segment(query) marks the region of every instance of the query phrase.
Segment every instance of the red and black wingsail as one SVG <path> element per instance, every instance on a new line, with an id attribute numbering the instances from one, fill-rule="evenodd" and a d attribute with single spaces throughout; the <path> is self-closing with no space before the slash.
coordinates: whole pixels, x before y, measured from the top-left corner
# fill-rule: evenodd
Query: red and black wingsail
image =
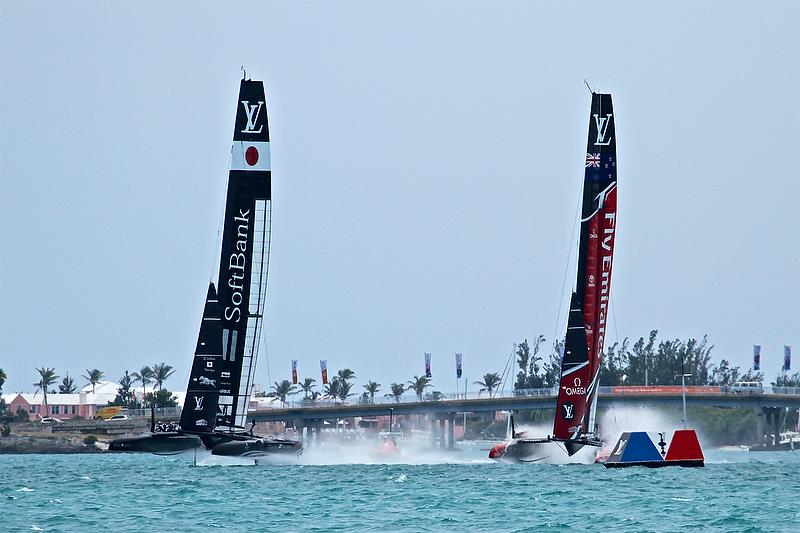
<path id="1" fill-rule="evenodd" d="M 271 219 L 271 180 L 268 119 L 263 82 L 242 80 L 238 100 L 226 200 L 218 281 L 210 284 L 181 420 L 181 427 L 186 432 L 228 431 L 233 432 L 244 427 L 261 335 L 268 265 Z"/>
<path id="2" fill-rule="evenodd" d="M 565 441 L 570 456 L 581 448 L 581 441 L 594 432 L 594 409 L 598 385 L 598 378 L 607 324 L 617 213 L 617 169 L 615 124 L 611 94 L 592 94 L 592 98 L 585 168 L 576 290 L 572 292 L 554 427 L 554 438 Z"/>

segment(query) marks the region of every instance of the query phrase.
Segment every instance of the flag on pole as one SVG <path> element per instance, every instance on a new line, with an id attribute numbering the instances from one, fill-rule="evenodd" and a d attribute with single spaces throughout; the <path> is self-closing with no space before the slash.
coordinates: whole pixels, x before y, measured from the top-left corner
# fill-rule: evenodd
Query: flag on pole
<path id="1" fill-rule="evenodd" d="M 753 371 L 760 371 L 760 366 L 761 346 L 759 345 L 753 345 Z"/>
<path id="2" fill-rule="evenodd" d="M 291 360 L 292 370 L 292 383 L 294 384 L 298 384 L 297 362 L 297 361 L 298 360 Z"/>
<path id="3" fill-rule="evenodd" d="M 788 372 L 791 368 L 791 346 L 785 345 L 784 348 L 784 357 L 783 370 Z"/>
<path id="4" fill-rule="evenodd" d="M 462 353 L 456 353 L 455 355 L 456 367 L 456 376 L 459 380 L 462 376 Z"/>
<path id="5" fill-rule="evenodd" d="M 322 382 L 323 385 L 328 384 L 327 362 L 327 360 L 320 360 L 320 368 L 321 372 Z"/>
<path id="6" fill-rule="evenodd" d="M 431 368 L 431 353 L 426 352 L 425 355 L 425 374 L 427 378 L 431 378 L 432 377 Z"/>

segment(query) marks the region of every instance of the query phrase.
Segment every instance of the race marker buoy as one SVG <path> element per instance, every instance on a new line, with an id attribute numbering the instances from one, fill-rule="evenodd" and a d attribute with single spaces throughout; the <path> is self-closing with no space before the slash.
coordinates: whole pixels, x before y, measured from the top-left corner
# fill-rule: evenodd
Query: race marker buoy
<path id="1" fill-rule="evenodd" d="M 671 466 L 700 467 L 704 466 L 704 457 L 695 431 L 690 429 L 675 431 L 672 438 L 665 456 L 661 456 L 666 444 L 662 433 L 659 444 L 663 450 L 661 454 L 646 432 L 626 432 L 622 434 L 609 457 L 604 464 L 608 468 L 635 466 L 658 467 Z"/>

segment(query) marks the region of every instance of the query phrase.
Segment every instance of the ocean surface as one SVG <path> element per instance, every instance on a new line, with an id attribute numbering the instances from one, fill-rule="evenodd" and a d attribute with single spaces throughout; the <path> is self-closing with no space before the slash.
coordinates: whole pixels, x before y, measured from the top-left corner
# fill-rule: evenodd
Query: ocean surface
<path id="1" fill-rule="evenodd" d="M 800 452 L 760 452 L 706 450 L 707 468 L 607 469 L 600 465 L 496 464 L 485 459 L 487 452 L 478 446 L 441 454 L 429 452 L 415 457 L 405 455 L 392 464 L 377 464 L 344 446 L 313 449 L 289 464 L 255 464 L 251 461 L 219 462 L 208 454 L 186 455 L 163 457 L 141 454 L 52 455 L 0 455 L 0 531 L 294 531 L 539 531 L 543 530 L 642 531 L 800 531 Z"/>

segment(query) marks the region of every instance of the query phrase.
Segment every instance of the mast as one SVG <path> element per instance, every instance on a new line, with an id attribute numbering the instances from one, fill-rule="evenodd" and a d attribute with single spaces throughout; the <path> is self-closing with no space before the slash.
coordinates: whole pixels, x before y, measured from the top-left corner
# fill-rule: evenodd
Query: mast
<path id="1" fill-rule="evenodd" d="M 251 388 L 261 338 L 271 235 L 271 175 L 268 122 L 265 93 L 262 81 L 242 80 L 240 85 L 227 190 L 218 281 L 210 283 L 181 420 L 181 428 L 186 432 L 206 432 L 214 430 L 226 432 L 244 431 Z"/>
<path id="2" fill-rule="evenodd" d="M 617 183 L 615 123 L 611 95 L 592 93 L 592 98 L 585 165 L 576 289 L 572 291 L 554 427 L 554 440 L 563 440 L 570 456 L 578 451 L 594 431 L 594 418 L 599 372 L 608 317 L 616 223 Z"/>

